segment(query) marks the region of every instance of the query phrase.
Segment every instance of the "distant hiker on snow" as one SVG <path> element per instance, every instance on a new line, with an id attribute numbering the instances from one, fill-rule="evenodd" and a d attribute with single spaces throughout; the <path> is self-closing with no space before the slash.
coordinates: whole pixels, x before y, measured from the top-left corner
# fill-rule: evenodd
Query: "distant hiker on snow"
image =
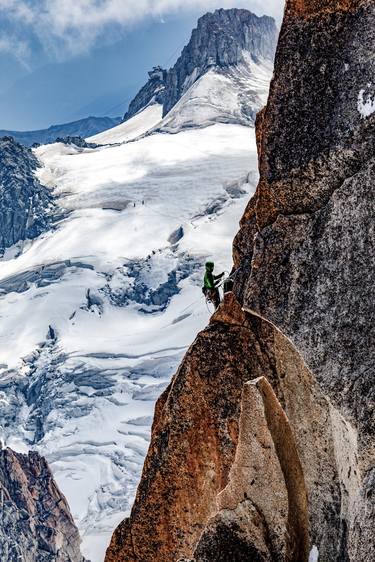
<path id="1" fill-rule="evenodd" d="M 219 275 L 213 275 L 214 267 L 214 262 L 207 262 L 205 265 L 205 271 L 203 292 L 208 300 L 209 300 L 214 304 L 215 308 L 218 308 L 220 301 L 220 294 L 218 288 L 220 281 L 224 275 L 224 272 Z"/>

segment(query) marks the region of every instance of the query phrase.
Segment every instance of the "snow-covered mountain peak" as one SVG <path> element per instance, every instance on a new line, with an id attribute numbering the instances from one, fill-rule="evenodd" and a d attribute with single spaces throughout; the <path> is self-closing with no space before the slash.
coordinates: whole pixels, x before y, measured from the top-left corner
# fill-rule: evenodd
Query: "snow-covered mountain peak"
<path id="1" fill-rule="evenodd" d="M 231 68 L 248 62 L 248 56 L 255 62 L 266 60 L 272 64 L 275 51 L 278 32 L 274 20 L 268 16 L 258 17 L 246 9 L 221 9 L 211 13 L 207 13 L 198 20 L 197 28 L 193 30 L 190 41 L 173 67 L 167 74 L 164 104 L 164 116 L 170 111 L 193 83 L 212 68 L 225 72 L 230 71 Z"/>
<path id="2" fill-rule="evenodd" d="M 271 75 L 278 32 L 274 20 L 266 15 L 260 18 L 246 10 L 234 9 L 226 10 L 222 9 L 204 15 L 199 19 L 197 28 L 193 30 L 190 41 L 184 48 L 175 65 L 168 71 L 161 69 L 157 75 L 151 74 L 149 80 L 132 101 L 124 119 L 129 119 L 154 102 L 163 105 L 163 116 L 168 118 L 161 125 L 174 132 L 180 128 L 207 125 L 215 122 L 254 123 L 256 112 L 265 104 Z M 176 119 L 178 113 L 180 120 Z"/>

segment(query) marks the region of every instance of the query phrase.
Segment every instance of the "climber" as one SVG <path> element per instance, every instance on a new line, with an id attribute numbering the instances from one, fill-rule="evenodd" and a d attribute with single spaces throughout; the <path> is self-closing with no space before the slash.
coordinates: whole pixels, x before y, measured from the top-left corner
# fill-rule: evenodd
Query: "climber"
<path id="1" fill-rule="evenodd" d="M 203 292 L 208 300 L 209 300 L 214 304 L 215 308 L 218 308 L 220 301 L 220 295 L 218 287 L 219 284 L 224 275 L 224 272 L 219 275 L 213 275 L 214 267 L 214 262 L 207 262 L 205 265 L 205 271 Z"/>

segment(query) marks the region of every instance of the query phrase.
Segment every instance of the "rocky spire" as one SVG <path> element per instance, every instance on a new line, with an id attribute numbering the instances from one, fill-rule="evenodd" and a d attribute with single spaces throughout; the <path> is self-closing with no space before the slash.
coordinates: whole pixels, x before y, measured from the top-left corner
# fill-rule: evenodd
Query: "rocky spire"
<path id="1" fill-rule="evenodd" d="M 152 103 L 157 103 L 163 105 L 165 97 L 165 88 L 167 73 L 168 72 L 160 67 L 154 67 L 149 73 L 149 80 L 141 89 L 130 104 L 127 112 L 124 117 L 124 121 L 131 118 L 133 116 L 139 111 Z"/>

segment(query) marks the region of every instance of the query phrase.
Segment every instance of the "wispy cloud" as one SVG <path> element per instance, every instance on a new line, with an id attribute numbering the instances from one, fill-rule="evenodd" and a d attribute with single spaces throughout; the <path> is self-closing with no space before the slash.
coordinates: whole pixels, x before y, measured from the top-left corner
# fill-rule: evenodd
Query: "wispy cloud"
<path id="1" fill-rule="evenodd" d="M 221 7 L 225 8 L 238 6 L 250 9 L 259 14 L 266 13 L 280 18 L 284 1 L 280 0 L 170 0 L 37 0 L 0 0 L 0 12 L 2 17 L 17 25 L 16 33 L 20 33 L 20 25 L 24 32 L 34 33 L 45 47 L 56 54 L 64 52 L 72 54 L 87 51 L 103 36 L 115 27 L 125 29 L 149 17 L 155 17 L 162 18 L 179 11 L 194 10 L 198 9 L 204 11 Z M 15 46 L 15 57 L 18 50 Z"/>
<path id="2" fill-rule="evenodd" d="M 22 0 L 0 0 L 0 8 L 1 14 L 18 20 L 22 20 L 26 23 L 30 23 L 34 18 L 34 13 L 32 7 L 26 1 Z"/>
<path id="3" fill-rule="evenodd" d="M 5 35 L 3 34 L 0 38 L 0 53 L 5 53 L 11 55 L 24 65 L 28 67 L 27 61 L 29 57 L 30 53 L 30 48 L 27 42 L 18 39 L 10 35 Z"/>

